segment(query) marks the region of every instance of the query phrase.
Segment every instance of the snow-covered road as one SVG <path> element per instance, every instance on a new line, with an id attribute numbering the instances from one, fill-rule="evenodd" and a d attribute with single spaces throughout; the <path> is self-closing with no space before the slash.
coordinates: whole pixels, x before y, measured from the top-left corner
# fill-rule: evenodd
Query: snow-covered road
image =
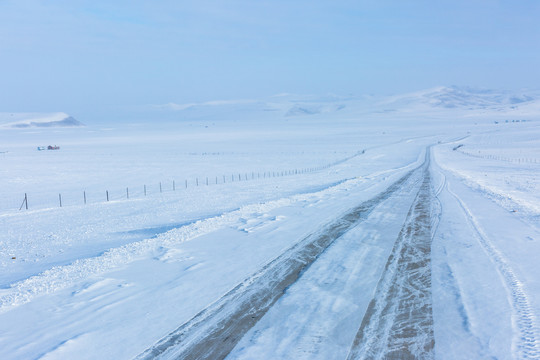
<path id="1" fill-rule="evenodd" d="M 396 214 L 395 203 L 401 198 L 405 198 L 417 187 L 420 169 L 416 169 L 409 172 L 385 190 L 373 198 L 355 207 L 317 232 L 306 237 L 237 286 L 227 294 L 174 331 L 139 357 L 143 359 L 163 358 L 202 359 L 216 359 L 225 357 L 248 330 L 253 327 L 282 295 L 294 290 L 298 277 L 302 274 L 299 282 L 301 287 L 304 279 L 303 273 L 313 265 L 318 268 L 318 257 L 330 248 L 334 248 L 334 242 L 341 242 L 342 236 L 360 223 L 371 217 L 372 212 L 377 209 L 378 214 L 385 212 L 399 218 L 400 214 Z M 337 295 L 343 290 L 342 283 L 337 281 L 340 277 L 345 277 L 349 282 L 359 280 L 351 277 L 343 266 L 341 256 L 330 255 L 334 266 L 340 268 L 331 269 L 331 276 L 336 280 L 337 290 L 328 285 L 326 290 Z M 305 307 L 309 305 L 309 301 L 300 301 L 298 310 L 304 320 L 304 327 L 313 320 L 306 314 Z M 311 337 L 310 331 L 306 331 L 302 336 L 296 336 L 295 347 L 304 342 L 303 336 Z M 276 311 L 285 318 L 296 316 L 289 311 L 280 311 L 278 303 Z M 358 257 L 366 256 L 366 248 L 360 245 Z M 324 348 L 324 359 L 333 347 L 329 346 Z M 273 357 L 271 349 L 263 349 L 269 358 Z M 349 249 L 349 259 L 354 259 L 354 252 Z M 339 245 L 342 250 L 349 248 L 350 244 Z M 303 350 L 313 355 L 314 351 L 307 348 Z M 312 299 L 311 294 L 307 293 L 304 299 Z M 334 318 L 334 314 L 330 314 L 326 322 Z M 284 319 L 277 324 L 287 323 Z M 259 324 L 252 331 L 258 331 Z M 286 351 L 294 357 L 294 352 Z M 427 163 L 422 167 L 427 170 Z M 370 266 L 367 262 L 362 266 Z M 390 217 L 385 217 L 386 222 Z M 385 223 L 378 226 L 384 227 Z M 303 326 L 294 327 L 298 329 Z"/>
<path id="2" fill-rule="evenodd" d="M 432 212 L 431 205 L 433 201 L 428 163 L 423 170 L 422 184 L 408 213 L 407 218 L 389 257 L 373 298 L 365 314 L 348 359 L 370 359 L 374 358 L 395 359 L 411 358 L 418 359 L 432 359 L 434 345 L 432 303 L 431 270 Z"/>
<path id="3" fill-rule="evenodd" d="M 371 356 L 360 345 L 365 339 L 361 336 L 355 337 L 366 313 L 371 311 L 370 300 L 382 292 L 376 284 L 383 282 L 389 273 L 396 274 L 384 265 L 394 257 L 396 249 L 403 247 L 403 224 L 411 225 L 416 218 L 406 222 L 411 206 L 420 190 L 429 187 L 429 180 L 423 181 L 427 165 L 415 171 L 408 180 L 385 192 L 389 197 L 377 200 L 374 208 L 367 217 L 358 219 L 355 227 L 334 242 L 310 267 L 253 329 L 248 332 L 229 356 L 230 359 L 251 359 L 255 358 L 270 359 L 346 359 L 349 353 L 349 358 L 362 358 Z M 373 326 L 374 331 L 383 331 L 383 327 Z M 414 319 L 408 324 L 414 326 L 418 319 Z M 385 346 L 384 339 L 374 338 Z M 399 296 L 394 296 L 398 300 L 405 300 Z M 407 278 L 408 273 L 403 273 L 403 277 Z M 397 311 L 392 315 L 400 315 Z"/>

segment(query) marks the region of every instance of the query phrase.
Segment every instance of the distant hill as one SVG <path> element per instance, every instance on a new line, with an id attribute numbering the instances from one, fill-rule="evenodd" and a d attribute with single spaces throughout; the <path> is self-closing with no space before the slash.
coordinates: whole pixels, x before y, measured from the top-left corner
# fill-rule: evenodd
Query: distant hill
<path id="1" fill-rule="evenodd" d="M 502 91 L 486 89 L 476 89 L 468 87 L 462 87 L 452 86 L 450 87 L 438 87 L 417 92 L 394 96 L 391 96 L 381 100 L 379 104 L 384 105 L 391 105 L 399 109 L 400 108 L 418 105 L 425 105 L 436 108 L 457 109 L 466 109 L 470 110 L 479 109 L 490 109 L 494 110 L 508 108 L 512 108 L 518 105 L 534 102 L 538 100 L 537 94 L 515 93 L 507 91 Z"/>
<path id="2" fill-rule="evenodd" d="M 63 112 L 56 113 L 0 113 L 0 127 L 5 128 L 28 128 L 61 127 L 79 127 L 84 125 L 73 117 Z"/>
<path id="3" fill-rule="evenodd" d="M 499 90 L 452 86 L 441 86 L 419 91 L 388 96 L 364 95 L 340 95 L 334 94 L 312 95 L 284 93 L 261 98 L 243 99 L 213 100 L 195 103 L 173 103 L 148 105 L 134 114 L 142 119 L 155 118 L 164 121 L 237 121 L 241 120 L 258 121 L 294 120 L 309 121 L 320 119 L 337 119 L 341 118 L 360 119 L 394 117 L 426 116 L 436 118 L 448 117 L 455 118 L 465 117 L 470 118 L 486 117 L 502 119 L 532 119 L 540 117 L 540 91 L 527 90 L 519 91 Z M 0 129 L 51 128 L 86 126 L 67 113 L 56 113 L 0 113 Z"/>
<path id="4" fill-rule="evenodd" d="M 419 91 L 391 96 L 341 96 L 333 94 L 319 96 L 313 95 L 281 94 L 265 98 L 248 100 L 209 101 L 201 103 L 179 104 L 172 103 L 153 106 L 166 113 L 175 114 L 181 119 L 228 119 L 249 118 L 260 120 L 279 117 L 292 118 L 296 117 L 309 118 L 315 116 L 369 116 L 369 114 L 390 114 L 394 116 L 400 114 L 449 114 L 474 115 L 490 113 L 499 115 L 518 116 L 529 114 L 540 114 L 540 92 L 530 91 L 514 92 L 501 90 L 481 89 L 453 86 L 446 87 L 442 86 Z"/>

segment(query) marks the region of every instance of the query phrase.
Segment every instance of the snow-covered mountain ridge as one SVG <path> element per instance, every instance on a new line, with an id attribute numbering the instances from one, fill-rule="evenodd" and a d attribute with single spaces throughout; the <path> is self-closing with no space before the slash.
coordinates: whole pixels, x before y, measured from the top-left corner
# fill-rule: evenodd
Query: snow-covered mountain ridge
<path id="1" fill-rule="evenodd" d="M 218 121 L 224 120 L 273 121 L 281 119 L 286 121 L 293 118 L 306 119 L 318 118 L 332 120 L 345 118 L 350 119 L 381 117 L 417 116 L 422 115 L 431 118 L 450 117 L 454 118 L 459 117 L 474 118 L 487 116 L 499 121 L 518 119 L 528 119 L 537 118 L 540 114 L 540 91 L 530 90 L 517 91 L 482 89 L 453 86 L 441 86 L 414 92 L 388 96 L 366 95 L 340 95 L 334 94 L 308 95 L 284 93 L 261 98 L 218 100 L 185 103 L 181 102 L 171 102 L 163 104 L 143 106 L 127 114 L 114 114 L 105 112 L 108 118 L 115 118 L 122 122 L 121 118 L 140 119 L 158 119 L 162 122 L 191 120 Z M 16 113 L 0 112 L 0 129 L 50 128 L 61 127 L 80 127 L 84 125 L 72 116 L 64 112 L 48 113 Z"/>
<path id="2" fill-rule="evenodd" d="M 198 103 L 181 104 L 171 103 L 153 106 L 153 110 L 158 109 L 164 113 L 174 113 L 188 119 L 205 118 L 224 119 L 231 115 L 237 118 L 242 115 L 260 119 L 268 117 L 308 117 L 316 115 L 334 114 L 344 116 L 389 113 L 448 113 L 448 111 L 458 111 L 465 115 L 473 115 L 481 111 L 494 112 L 498 114 L 507 113 L 518 116 L 522 113 L 533 114 L 540 114 L 540 92 L 531 90 L 516 91 L 496 90 L 453 86 L 447 87 L 442 86 L 409 93 L 388 96 L 357 96 L 353 95 L 345 96 L 330 94 L 320 96 L 312 95 L 282 94 L 260 99 L 246 100 L 230 100 L 210 101 Z"/>
<path id="3" fill-rule="evenodd" d="M 394 104 L 401 107 L 414 104 L 421 104 L 428 105 L 433 107 L 448 108 L 476 109 L 503 108 L 507 107 L 514 108 L 519 104 L 531 103 L 539 100 L 538 93 L 528 91 L 518 92 L 502 91 L 487 89 L 478 89 L 466 87 L 449 86 L 451 87 L 438 87 L 417 92 L 388 97 L 380 102 L 382 104 Z"/>

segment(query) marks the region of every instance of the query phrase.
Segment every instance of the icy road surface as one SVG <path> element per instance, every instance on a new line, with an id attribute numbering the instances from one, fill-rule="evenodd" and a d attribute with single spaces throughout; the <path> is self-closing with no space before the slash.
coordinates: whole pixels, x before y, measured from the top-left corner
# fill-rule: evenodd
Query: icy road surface
<path id="1" fill-rule="evenodd" d="M 404 337 L 408 340 L 392 346 L 408 354 L 415 353 L 423 334 L 428 334 L 429 348 L 423 350 L 430 353 L 433 347 L 433 332 L 430 299 L 429 244 L 431 240 L 429 206 L 430 202 L 429 159 L 428 154 L 425 164 L 420 168 L 409 172 L 380 194 L 356 207 L 318 232 L 307 237 L 266 266 L 141 355 L 141 359 L 163 358 L 168 359 L 216 359 L 225 357 L 245 333 L 263 317 L 261 323 L 256 325 L 245 338 L 249 338 L 248 344 L 239 344 L 237 354 L 231 354 L 232 358 L 259 358 L 263 355 L 268 358 L 300 358 L 309 354 L 309 358 L 326 358 L 338 356 L 339 349 L 346 355 L 355 328 L 359 324 L 352 321 L 365 311 L 366 294 L 372 294 L 374 290 L 361 281 L 364 273 L 374 269 L 381 269 L 392 243 L 387 235 L 397 238 L 390 259 L 399 260 L 399 267 L 387 265 L 381 282 L 384 289 L 379 289 L 377 294 L 386 290 L 390 281 L 387 277 L 393 276 L 393 287 L 386 297 L 387 302 L 407 302 L 391 314 L 401 318 L 414 301 L 419 309 L 415 317 L 402 320 L 394 325 L 399 329 L 410 327 L 420 329 L 413 334 L 392 334 L 386 338 L 374 337 L 386 349 L 386 343 Z M 272 347 L 261 349 L 258 340 L 272 335 L 272 326 L 265 325 L 269 318 L 270 324 L 278 324 L 280 338 L 271 340 Z M 322 288 L 306 289 L 306 284 L 312 287 L 313 271 L 320 273 L 321 266 L 325 269 L 327 281 Z M 404 230 L 397 236 L 387 229 L 397 230 L 396 224 L 401 224 L 415 193 L 418 193 Z M 410 289 L 419 284 L 421 294 L 405 294 L 395 289 L 397 283 Z M 368 220 L 374 223 L 372 231 L 353 229 Z M 321 311 L 330 299 L 335 311 Z M 340 306 L 342 294 L 349 295 L 349 302 Z M 332 294 L 333 296 L 317 296 L 317 290 Z M 377 325 L 374 331 L 384 332 L 384 327 Z M 291 301 L 293 305 L 283 307 L 283 302 Z M 367 313 L 373 314 L 373 300 Z M 377 276 L 370 276 L 372 287 Z M 415 267 L 411 272 L 403 268 L 408 266 Z M 345 319 L 350 326 L 342 326 Z M 283 323 L 289 331 L 283 331 Z M 303 321 L 294 323 L 295 318 Z M 262 316 L 270 309 L 268 316 Z M 279 300 L 285 292 L 284 300 Z"/>
<path id="2" fill-rule="evenodd" d="M 407 358 L 424 359 L 433 358 L 434 343 L 431 284 L 431 249 L 432 233 L 431 229 L 432 217 L 431 205 L 432 201 L 429 170 L 426 166 L 421 187 L 407 217 L 405 224 L 400 233 L 389 258 L 373 299 L 366 312 L 348 359 L 368 359 L 372 358 L 401 359 Z"/>

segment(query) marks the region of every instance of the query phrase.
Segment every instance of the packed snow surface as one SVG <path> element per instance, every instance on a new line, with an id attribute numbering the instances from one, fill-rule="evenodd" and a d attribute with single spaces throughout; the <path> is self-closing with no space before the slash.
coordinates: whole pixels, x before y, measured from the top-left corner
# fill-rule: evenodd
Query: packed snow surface
<path id="1" fill-rule="evenodd" d="M 128 359 L 137 357 L 204 311 L 211 312 L 230 299 L 231 290 L 267 291 L 257 277 L 273 260 L 285 257 L 295 246 L 330 227 L 363 203 L 372 207 L 326 247 L 249 329 L 244 330 L 228 359 L 293 359 L 366 358 L 371 350 L 383 355 L 405 346 L 412 354 L 443 359 L 539 358 L 540 268 L 540 111 L 535 93 L 514 94 L 476 91 L 452 87 L 383 99 L 282 95 L 263 100 L 222 101 L 161 107 L 156 110 L 184 114 L 182 120 L 104 124 L 81 127 L 12 126 L 41 121 L 0 117 L 0 345 L 2 359 L 40 358 L 47 359 Z M 403 322 L 403 301 L 418 273 L 418 292 L 412 292 L 416 306 L 428 312 Z M 397 335 L 407 327 L 416 328 L 417 340 L 412 344 L 396 343 Z M 36 147 L 51 144 L 60 146 L 59 151 L 38 151 Z M 396 271 L 414 263 L 419 272 Z M 204 335 L 191 336 L 193 341 L 205 341 Z M 385 340 L 373 347 L 372 336 Z M 208 328 L 220 326 L 209 321 Z"/>

